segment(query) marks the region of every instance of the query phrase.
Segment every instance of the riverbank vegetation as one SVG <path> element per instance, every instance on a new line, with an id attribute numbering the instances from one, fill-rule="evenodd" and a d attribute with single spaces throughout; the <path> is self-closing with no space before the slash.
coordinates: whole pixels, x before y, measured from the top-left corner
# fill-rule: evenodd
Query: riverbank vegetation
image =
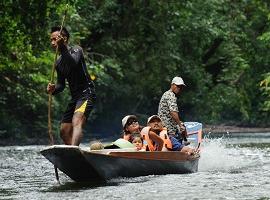
<path id="1" fill-rule="evenodd" d="M 109 135 L 118 133 L 121 126 L 121 118 L 127 114 L 133 113 L 139 116 L 143 125 L 148 115 L 156 113 L 160 97 L 169 87 L 171 79 L 177 75 L 183 77 L 187 86 L 179 101 L 181 117 L 186 121 L 198 121 L 208 124 L 220 124 L 265 127 L 270 125 L 270 55 L 269 51 L 270 43 L 270 2 L 258 0 L 243 1 L 214 0 L 184 1 L 162 1 L 140 0 L 129 1 L 109 0 L 74 0 L 69 2 L 66 25 L 71 34 L 71 44 L 78 44 L 83 47 L 88 64 L 88 69 L 96 84 L 98 98 L 96 106 L 90 117 L 88 131 Z M 0 36 L 0 88 L 1 92 L 0 103 L 0 138 L 14 138 L 47 137 L 47 103 L 48 99 L 45 89 L 50 77 L 54 54 L 50 47 L 49 38 L 50 27 L 54 25 L 60 25 L 67 1 L 35 0 L 23 1 L 19 0 L 1 1 Z M 55 97 L 53 104 L 53 121 L 55 133 L 57 132 L 58 124 L 69 98 L 68 89 L 63 94 Z"/>

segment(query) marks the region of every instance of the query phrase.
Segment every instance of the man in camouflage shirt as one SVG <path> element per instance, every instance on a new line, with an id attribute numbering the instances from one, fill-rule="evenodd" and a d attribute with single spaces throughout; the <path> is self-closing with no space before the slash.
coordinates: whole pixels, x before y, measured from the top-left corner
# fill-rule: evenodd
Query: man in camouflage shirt
<path id="1" fill-rule="evenodd" d="M 173 145 L 173 150 L 177 151 L 181 150 L 184 146 L 180 140 L 179 142 L 176 138 L 176 134 L 178 130 L 177 126 L 179 126 L 183 136 L 186 138 L 186 131 L 184 123 L 181 121 L 178 114 L 179 112 L 177 104 L 177 100 L 176 95 L 180 93 L 183 89 L 185 85 L 183 79 L 180 77 L 174 77 L 171 83 L 171 85 L 170 90 L 166 91 L 161 98 L 159 105 L 158 112 L 158 114 L 167 130 Z"/>

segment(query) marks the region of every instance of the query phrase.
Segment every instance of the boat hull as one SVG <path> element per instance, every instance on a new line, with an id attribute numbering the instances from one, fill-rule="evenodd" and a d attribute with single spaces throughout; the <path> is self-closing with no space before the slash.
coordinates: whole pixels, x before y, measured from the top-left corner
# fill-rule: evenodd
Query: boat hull
<path id="1" fill-rule="evenodd" d="M 116 150 L 90 151 L 84 150 L 76 146 L 54 145 L 55 146 L 48 147 L 41 151 L 41 154 L 45 157 L 58 168 L 76 182 L 89 181 L 103 181 L 117 177 L 133 177 L 151 175 L 176 174 L 191 173 L 197 172 L 199 157 L 192 157 L 180 152 L 144 152 Z"/>

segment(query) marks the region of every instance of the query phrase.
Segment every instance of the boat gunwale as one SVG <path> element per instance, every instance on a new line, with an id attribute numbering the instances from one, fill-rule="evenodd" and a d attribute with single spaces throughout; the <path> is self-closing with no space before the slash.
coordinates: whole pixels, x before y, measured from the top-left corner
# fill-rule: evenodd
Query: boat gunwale
<path id="1" fill-rule="evenodd" d="M 101 151 L 91 151 L 81 150 L 83 155 L 86 156 L 88 155 L 86 154 L 94 154 L 104 156 L 123 158 L 130 159 L 146 160 L 153 161 L 155 160 L 160 161 L 178 161 L 176 162 L 183 161 L 190 161 L 199 159 L 199 156 L 186 155 L 188 154 L 182 152 L 162 151 L 157 151 L 153 152 L 147 151 L 108 151 L 105 153 Z"/>
<path id="2" fill-rule="evenodd" d="M 137 151 L 133 149 L 128 148 L 126 149 L 115 149 L 97 150 L 87 150 L 86 148 L 82 148 L 78 146 L 62 145 L 52 145 L 42 150 L 41 152 L 44 151 L 51 149 L 67 149 L 65 148 L 75 149 L 79 151 L 84 157 L 90 154 L 100 155 L 101 156 L 108 157 L 112 157 L 130 159 L 146 160 L 153 161 L 155 160 L 160 161 L 173 161 L 177 162 L 181 161 L 185 162 L 186 161 L 191 161 L 196 160 L 200 158 L 200 155 L 195 156 L 191 155 L 187 155 L 186 153 L 174 151 L 156 151 L 152 152 L 148 151 Z"/>

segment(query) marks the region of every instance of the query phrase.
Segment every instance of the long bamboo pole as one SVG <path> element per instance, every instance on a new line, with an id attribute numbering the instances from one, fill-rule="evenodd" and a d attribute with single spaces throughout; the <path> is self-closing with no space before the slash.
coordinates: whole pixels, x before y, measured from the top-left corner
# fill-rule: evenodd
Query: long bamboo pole
<path id="1" fill-rule="evenodd" d="M 52 110 L 52 93 L 49 93 L 48 98 L 48 132 L 50 141 L 50 145 L 54 145 L 54 141 L 52 129 Z M 58 47 L 57 45 L 54 60 L 54 61 L 51 72 L 50 83 L 54 83 L 54 79 L 55 73 L 56 63 L 58 55 Z M 66 7 L 62 21 L 60 29 L 60 34 L 61 34 L 64 24 L 66 17 L 68 7 L 68 3 L 66 6 Z M 58 172 L 57 167 L 54 165 L 56 179 L 59 184 L 60 184 Z"/>

